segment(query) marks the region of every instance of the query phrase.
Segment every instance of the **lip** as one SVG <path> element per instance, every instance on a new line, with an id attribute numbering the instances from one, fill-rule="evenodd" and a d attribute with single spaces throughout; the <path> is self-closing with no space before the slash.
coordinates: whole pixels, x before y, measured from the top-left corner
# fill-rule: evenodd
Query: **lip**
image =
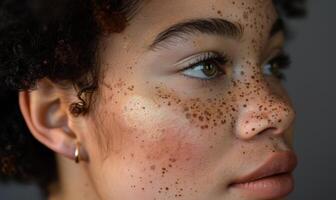
<path id="1" fill-rule="evenodd" d="M 294 188 L 294 180 L 292 174 L 297 165 L 297 157 L 293 151 L 287 151 L 281 152 L 274 153 L 266 160 L 267 161 L 255 170 L 233 181 L 229 186 L 231 188 L 239 190 L 247 195 L 251 198 L 253 197 L 259 199 L 269 199 L 280 198 L 285 196 L 289 194 Z"/>

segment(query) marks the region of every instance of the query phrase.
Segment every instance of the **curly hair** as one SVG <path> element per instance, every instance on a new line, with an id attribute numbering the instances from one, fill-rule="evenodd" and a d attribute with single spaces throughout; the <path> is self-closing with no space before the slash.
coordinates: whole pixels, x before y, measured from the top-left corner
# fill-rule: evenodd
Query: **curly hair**
<path id="1" fill-rule="evenodd" d="M 57 170 L 55 158 L 53 152 L 38 142 L 30 133 L 21 114 L 18 104 L 18 91 L 29 90 L 35 90 L 37 81 L 43 78 L 47 78 L 57 83 L 68 83 L 76 89 L 78 101 L 71 104 L 69 109 L 73 115 L 77 116 L 81 114 L 85 115 L 89 111 L 93 93 L 97 90 L 98 84 L 99 67 L 96 63 L 97 44 L 100 36 L 114 32 L 122 32 L 136 11 L 140 0 L 52 0 L 48 1 L 38 0 L 33 1 L 25 0 L 1 0 L 0 5 L 0 102 L 3 106 L 0 116 L 0 181 L 14 180 L 20 182 L 33 182 L 39 185 L 43 193 L 47 195 L 48 186 L 57 180 Z M 305 14 L 305 0 L 274 0 L 281 14 L 288 17 L 299 17 Z"/>

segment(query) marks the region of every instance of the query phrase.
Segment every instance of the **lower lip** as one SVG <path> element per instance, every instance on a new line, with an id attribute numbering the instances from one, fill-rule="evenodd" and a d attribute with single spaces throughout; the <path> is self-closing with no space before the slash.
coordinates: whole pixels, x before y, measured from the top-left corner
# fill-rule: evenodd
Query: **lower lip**
<path id="1" fill-rule="evenodd" d="M 263 199 L 269 199 L 282 198 L 286 196 L 291 192 L 293 191 L 294 187 L 294 181 L 293 176 L 289 173 L 285 173 L 287 174 L 282 174 L 263 178 L 253 181 L 244 183 L 234 184 L 230 187 L 233 189 L 237 189 L 243 192 L 244 196 L 246 195 L 250 198 Z"/>

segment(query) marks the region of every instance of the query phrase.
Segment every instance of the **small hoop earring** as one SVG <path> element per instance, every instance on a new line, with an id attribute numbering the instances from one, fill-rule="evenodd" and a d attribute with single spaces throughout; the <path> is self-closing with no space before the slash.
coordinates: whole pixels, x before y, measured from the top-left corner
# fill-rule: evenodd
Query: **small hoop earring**
<path id="1" fill-rule="evenodd" d="M 76 143 L 75 154 L 75 162 L 78 163 L 79 163 L 80 159 L 80 146 L 79 142 Z"/>

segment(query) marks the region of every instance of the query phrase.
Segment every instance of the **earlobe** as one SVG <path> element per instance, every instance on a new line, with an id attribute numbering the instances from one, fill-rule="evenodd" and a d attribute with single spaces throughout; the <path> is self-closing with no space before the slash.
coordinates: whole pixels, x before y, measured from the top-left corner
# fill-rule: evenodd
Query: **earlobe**
<path id="1" fill-rule="evenodd" d="M 71 159 L 75 159 L 74 152 L 76 148 L 76 142 L 77 138 L 73 131 L 68 127 L 68 116 L 66 111 L 63 107 L 60 95 L 51 82 L 47 80 L 43 80 L 39 83 L 39 87 L 35 90 L 30 92 L 28 91 L 21 91 L 19 94 L 19 105 L 23 116 L 30 131 L 37 140 L 49 148 L 58 153 Z"/>

